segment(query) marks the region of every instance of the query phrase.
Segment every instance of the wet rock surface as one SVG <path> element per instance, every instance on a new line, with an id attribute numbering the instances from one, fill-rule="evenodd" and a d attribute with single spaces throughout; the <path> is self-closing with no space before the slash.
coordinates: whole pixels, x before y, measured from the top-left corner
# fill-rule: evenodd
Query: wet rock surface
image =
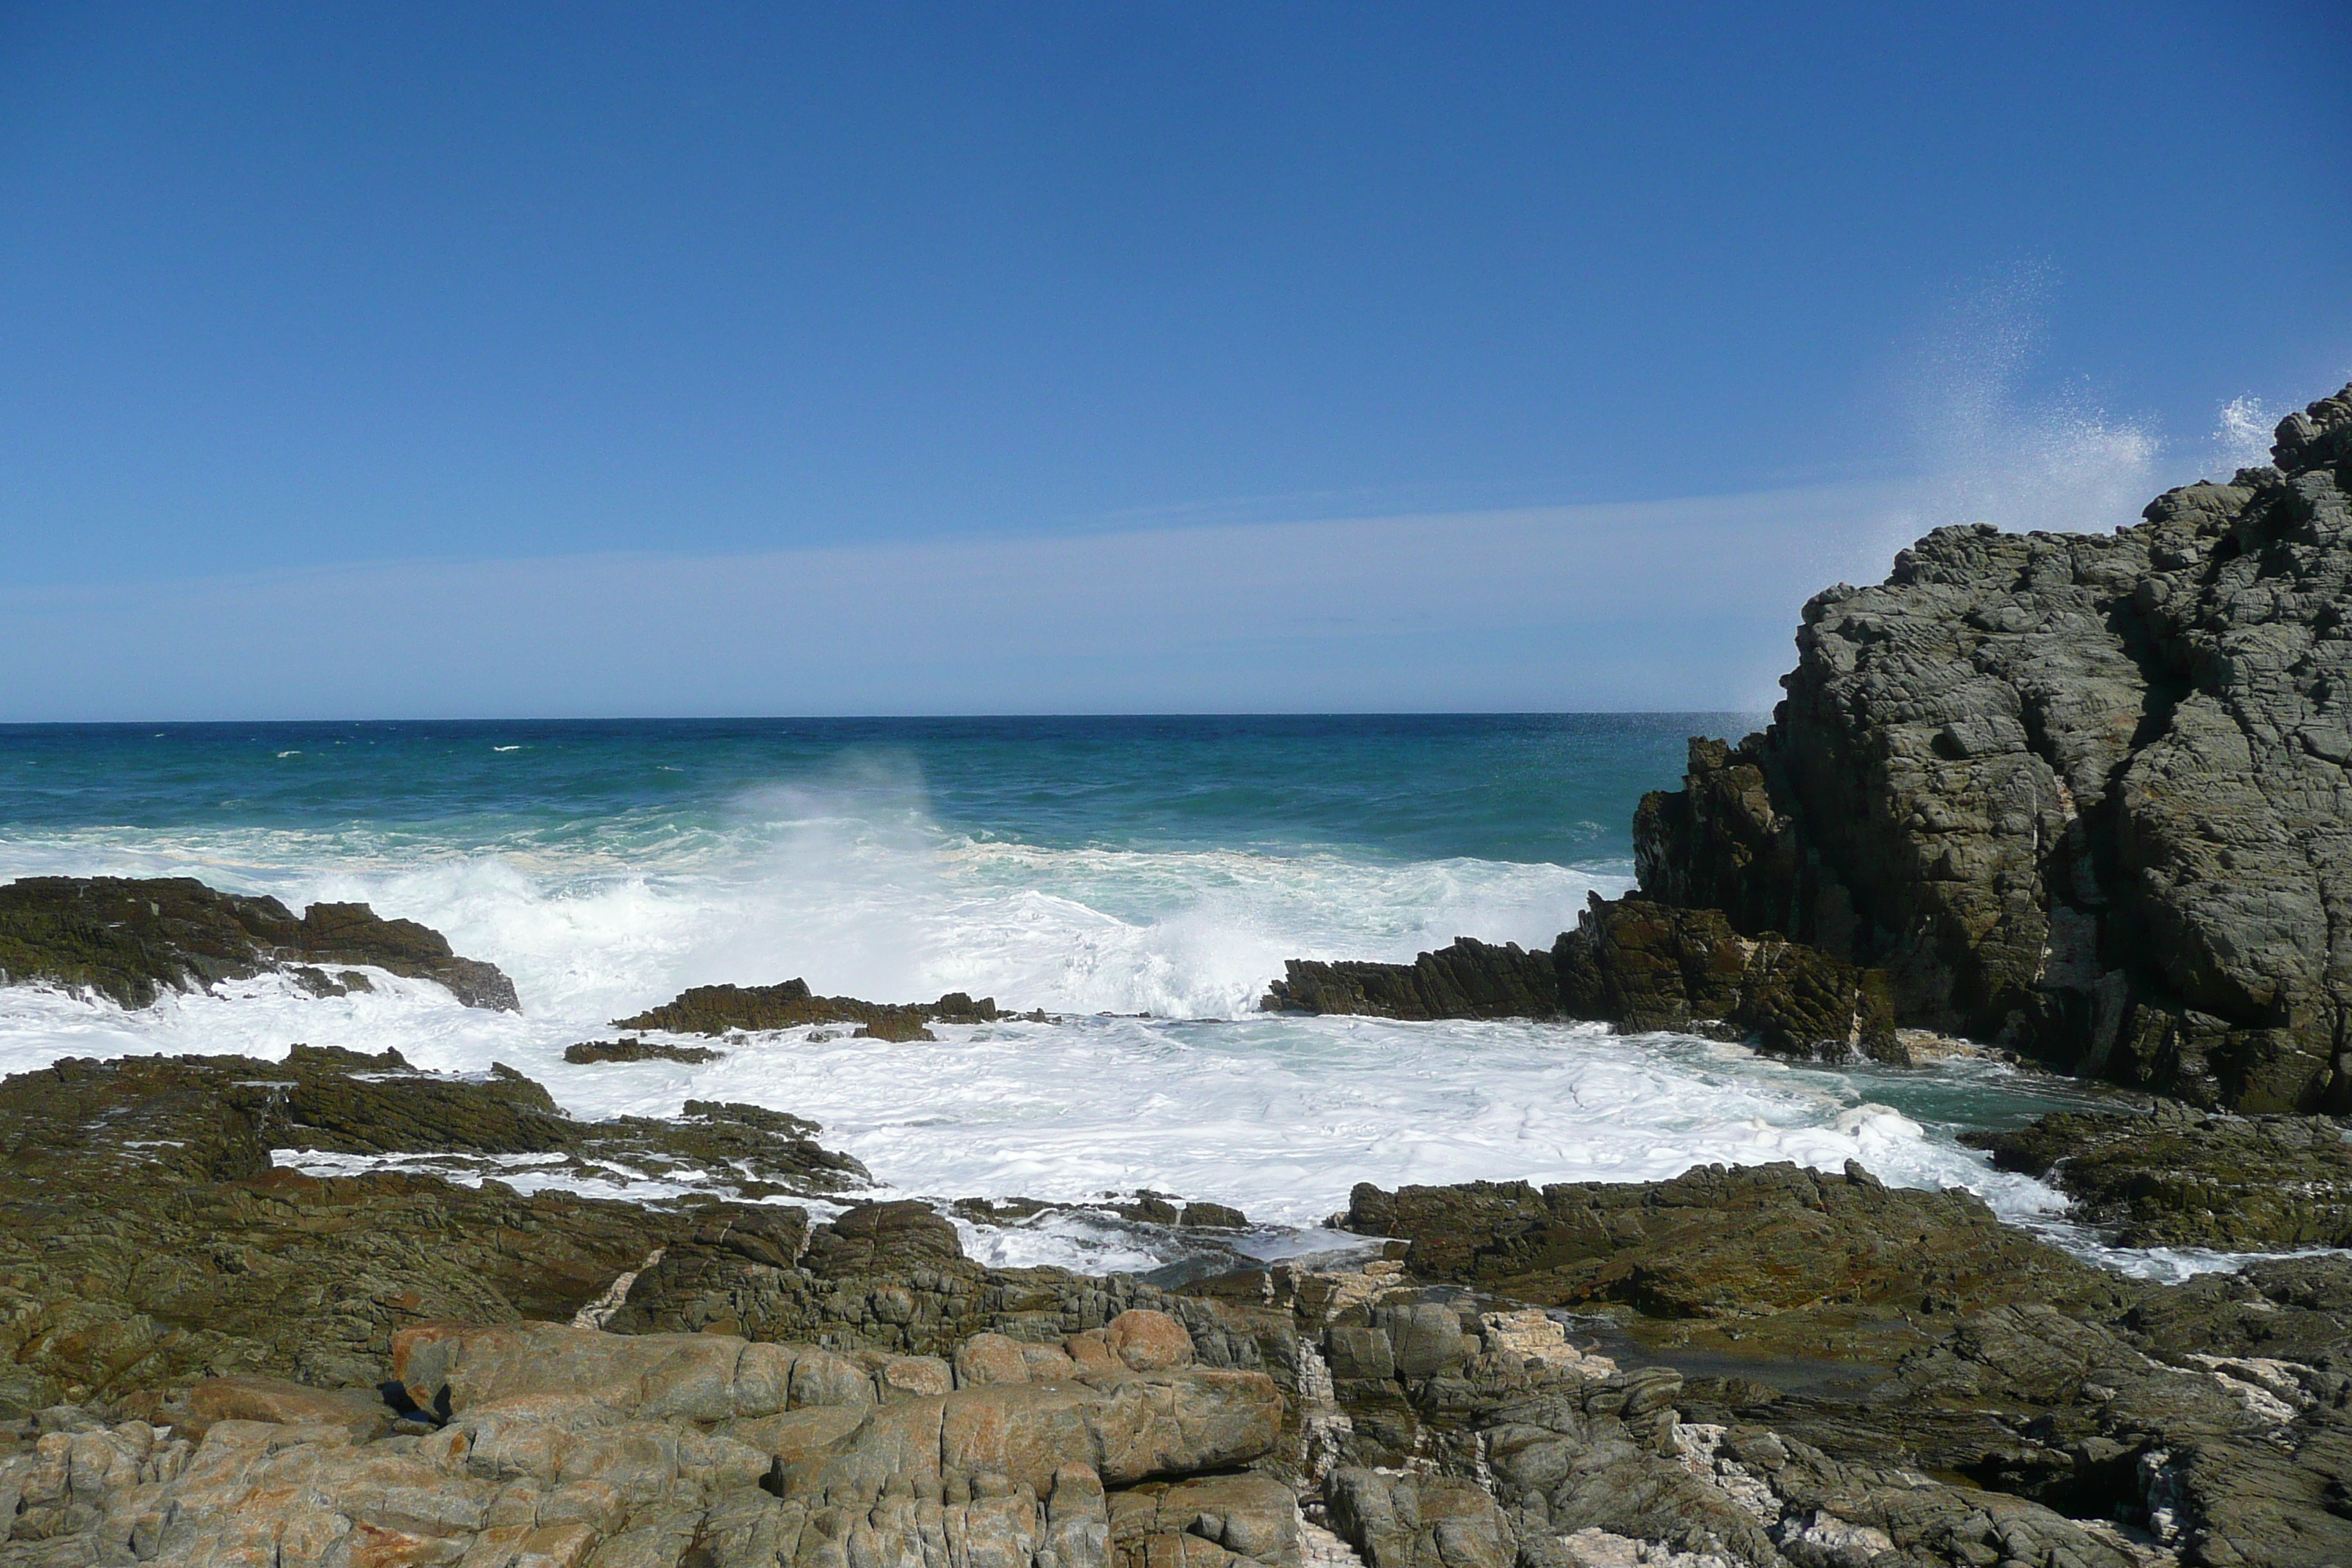
<path id="1" fill-rule="evenodd" d="M 2352 1110 L 2352 1076 L 2341 1053 L 2352 988 L 2352 647 L 2340 614 L 2352 585 L 2352 387 L 2281 424 L 2271 466 L 2167 493 L 2115 534 L 2004 534 L 1987 527 L 1939 529 L 1900 555 L 1885 584 L 1830 589 L 1806 605 L 1796 668 L 1771 728 L 1738 744 L 1695 741 L 1684 790 L 1645 798 L 1636 823 L 1637 868 L 1645 894 L 1678 907 L 1720 910 L 1743 935 L 1777 931 L 1887 974 L 1898 1023 L 2013 1045 L 2063 1070 L 2117 1080 L 2204 1107 L 2267 1111 Z"/>
<path id="2" fill-rule="evenodd" d="M 2351 1561 L 2352 1259 L 2298 1258 L 2174 1288 L 2121 1279 L 1997 1224 L 1974 1198 L 1886 1189 L 1862 1171 L 1705 1170 L 1659 1184 L 1357 1189 L 1350 1223 L 1407 1242 L 1405 1255 L 1348 1267 L 1255 1266 L 1171 1289 L 1127 1277 L 987 1268 L 964 1255 L 954 1224 L 920 1203 L 867 1203 L 817 1224 L 797 1205 L 700 1199 L 660 1208 L 388 1173 L 321 1181 L 268 1166 L 268 1149 L 294 1125 L 360 1151 L 438 1141 L 506 1152 L 613 1134 L 563 1117 L 518 1075 L 438 1080 L 387 1056 L 306 1051 L 297 1059 L 69 1063 L 5 1085 L 0 1318 L 0 1501 L 10 1564 L 265 1561 L 274 1563 L 903 1564 L 904 1568 L 1570 1567 L 1580 1564 L 2290 1565 Z M 705 1106 L 698 1137 L 796 1138 L 807 1123 L 743 1121 Z"/>
<path id="3" fill-rule="evenodd" d="M 1776 1163 L 1759 1167 L 1707 1167 L 1657 1184 L 1474 1184 L 1385 1191 L 1367 1184 L 1355 1188 L 1346 1219 L 1350 1229 L 1410 1239 L 1404 1265 L 1419 1277 L 1456 1280 L 1538 1306 L 1630 1309 L 1647 1343 L 1883 1365 L 1947 1331 L 1958 1314 L 2011 1301 L 2058 1302 L 2103 1316 L 2125 1310 L 2144 1289 L 1999 1222 L 1982 1201 L 1960 1190 L 1934 1194 L 1885 1186 L 1856 1165 L 1838 1175 Z"/>
<path id="4" fill-rule="evenodd" d="M 1628 1030 L 1696 1030 L 1751 1041 L 1771 1055 L 1802 1058 L 1894 1057 L 1896 1047 L 1885 977 L 1775 935 L 1743 938 L 1717 911 L 1677 909 L 1634 897 L 1606 901 L 1595 895 L 1574 931 L 1562 934 L 1554 950 L 1564 1012 L 1572 1017 L 1608 1021 Z"/>
<path id="5" fill-rule="evenodd" d="M 567 1046 L 563 1054 L 565 1062 L 574 1065 L 591 1065 L 605 1063 L 631 1063 L 656 1060 L 670 1061 L 688 1065 L 701 1065 L 722 1058 L 726 1053 L 710 1047 L 683 1046 L 626 1037 L 613 1041 L 583 1041 Z"/>
<path id="6" fill-rule="evenodd" d="M 1403 1019 L 1531 1017 L 1601 1021 L 1632 1031 L 1676 1029 L 1752 1042 L 1769 1053 L 1803 1058 L 1872 1054 L 1894 1059 L 1897 1050 L 1885 977 L 1778 937 L 1744 938 L 1714 910 L 1684 910 L 1636 898 L 1603 901 L 1595 895 L 1575 931 L 1562 933 L 1551 949 L 1533 952 L 1463 938 L 1409 964 L 1292 960 L 1260 1004 L 1260 1010 L 1371 1016 Z"/>
<path id="7" fill-rule="evenodd" d="M 299 919 L 277 899 L 221 893 L 194 879 L 24 878 L 0 887 L 0 982 L 49 984 L 94 992 L 130 1008 L 149 1006 L 165 990 L 194 990 L 268 972 L 284 972 L 318 994 L 370 988 L 368 977 L 346 966 L 365 966 L 443 985 L 467 1005 L 512 1011 L 520 1006 L 512 983 L 492 964 L 457 956 L 441 935 L 413 921 L 380 919 L 366 904 L 314 903 Z"/>
<path id="8" fill-rule="evenodd" d="M 491 1175 L 470 1186 L 399 1169 L 320 1179 L 273 1165 L 271 1150 L 293 1146 L 362 1156 L 443 1151 L 457 1166 L 514 1173 L 513 1156 L 540 1157 L 524 1168 L 551 1185 L 592 1176 L 609 1163 L 740 1171 L 734 1191 L 834 1191 L 863 1184 L 863 1169 L 814 1142 L 814 1126 L 756 1108 L 691 1104 L 681 1120 L 579 1123 L 561 1114 L 535 1082 L 503 1071 L 473 1081 L 416 1073 L 397 1057 L 298 1047 L 285 1063 L 229 1057 L 68 1061 L 0 1081 L 0 1415 L 121 1394 L 170 1377 L 269 1374 L 331 1384 L 362 1380 L 381 1361 L 398 1325 L 429 1316 L 495 1322 L 524 1316 L 571 1318 L 692 1219 L 677 1212 L 550 1191 L 526 1195 Z"/>
<path id="9" fill-rule="evenodd" d="M 1513 943 L 1494 946 L 1465 936 L 1444 949 L 1420 954 L 1412 964 L 1287 960 L 1285 977 L 1272 984 L 1260 1010 L 1362 1015 L 1406 1019 L 1469 1017 L 1558 1016 L 1560 1009 L 1559 973 L 1549 952 L 1528 952 Z"/>
<path id="10" fill-rule="evenodd" d="M 861 1036 L 898 1042 L 936 1039 L 925 1026 L 933 1021 L 964 1024 L 993 1022 L 1013 1016 L 998 1011 L 992 997 L 975 1001 L 964 993 L 949 993 L 931 1004 L 880 1005 L 854 998 L 816 996 L 803 980 L 796 978 L 773 986 L 754 987 L 723 984 L 689 988 L 669 1003 L 613 1023 L 616 1028 L 720 1036 L 734 1032 L 766 1032 L 835 1024 L 852 1024 Z M 1045 1021 L 1043 1013 L 1018 1016 L 1032 1021 Z"/>
<path id="11" fill-rule="evenodd" d="M 2112 1231 L 2126 1247 L 2185 1246 L 2240 1250 L 2352 1246 L 2352 1144 L 2343 1125 L 2327 1117 L 2212 1115 L 2160 1100 L 2147 1115 L 2084 1112 L 2054 1114 L 2013 1131 L 1964 1134 L 1963 1141 L 1991 1152 L 1996 1166 L 2045 1179 L 2074 1198 L 2075 1216 Z"/>

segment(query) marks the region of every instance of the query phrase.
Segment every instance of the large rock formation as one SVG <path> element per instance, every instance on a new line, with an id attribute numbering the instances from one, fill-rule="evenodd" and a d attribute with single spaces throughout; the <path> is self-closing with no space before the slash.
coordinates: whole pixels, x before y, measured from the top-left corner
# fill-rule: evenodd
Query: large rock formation
<path id="1" fill-rule="evenodd" d="M 128 1007 L 150 1006 L 164 989 L 197 989 L 271 971 L 284 972 L 319 994 L 369 988 L 367 976 L 345 966 L 368 966 L 442 984 L 467 1005 L 519 1011 L 513 983 L 492 964 L 457 956 L 442 935 L 414 921 L 380 919 L 366 904 L 313 903 L 299 920 L 278 899 L 224 894 L 191 878 L 147 879 L 41 877 L 0 885 L 0 984 L 44 983 L 88 989 Z"/>
<path id="2" fill-rule="evenodd" d="M 2065 1069 L 2146 1087 L 2198 1104 L 2270 1111 L 2352 1105 L 2352 387 L 2280 425 L 2272 466 L 2166 493 L 2115 534 L 2004 534 L 1988 527 L 1940 529 L 1902 553 L 1884 585 L 1831 588 L 1806 605 L 1796 668 L 1771 727 L 1737 745 L 1694 741 L 1684 790 L 1646 797 L 1636 822 L 1637 868 L 1645 895 L 1681 907 L 1718 910 L 1746 936 L 1775 931 L 1887 973 L 1898 1022 L 2011 1044 Z"/>

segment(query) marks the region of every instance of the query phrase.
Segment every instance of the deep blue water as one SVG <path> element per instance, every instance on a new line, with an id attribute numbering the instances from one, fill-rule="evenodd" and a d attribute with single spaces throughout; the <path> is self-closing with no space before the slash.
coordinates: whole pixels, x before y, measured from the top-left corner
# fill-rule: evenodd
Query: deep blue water
<path id="1" fill-rule="evenodd" d="M 1423 860 L 1452 858 L 1572 865 L 1622 863 L 1630 853 L 1630 816 L 1642 792 L 1677 784 L 1688 735 L 1744 733 L 1755 719 L 1734 714 L 1565 714 L 1558 715 L 1006 718 L 0 726 L 0 840 L 97 827 L 372 831 L 469 849 L 527 843 L 553 847 L 626 827 L 628 837 L 710 826 L 761 788 L 823 776 L 852 788 L 859 778 L 919 787 L 939 828 L 950 834 L 1050 847 L 1327 849 Z"/>

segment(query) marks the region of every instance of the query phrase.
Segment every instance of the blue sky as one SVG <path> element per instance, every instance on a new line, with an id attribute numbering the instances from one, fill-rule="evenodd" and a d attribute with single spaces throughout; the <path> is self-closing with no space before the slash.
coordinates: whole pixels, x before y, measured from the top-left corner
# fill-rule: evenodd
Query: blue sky
<path id="1" fill-rule="evenodd" d="M 2332 6 L 597 5 L 74 6 L 0 6 L 0 719 L 522 713 L 1744 706 L 1769 698 L 1802 597 L 1940 520 L 2108 528 L 2158 488 L 2223 464 L 2222 407 L 2252 397 L 2268 420 L 2352 377 L 2352 11 Z"/>

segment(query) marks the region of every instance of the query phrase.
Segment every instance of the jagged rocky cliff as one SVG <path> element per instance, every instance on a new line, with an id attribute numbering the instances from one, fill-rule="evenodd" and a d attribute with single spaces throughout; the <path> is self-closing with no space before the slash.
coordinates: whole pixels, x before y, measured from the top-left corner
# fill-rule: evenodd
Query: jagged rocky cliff
<path id="1" fill-rule="evenodd" d="M 1898 1022 L 2009 1043 L 2063 1069 L 2131 1083 L 2200 1104 L 2263 1110 L 2352 1107 L 2352 386 L 2279 426 L 2273 466 L 2168 492 L 2113 536 L 1943 528 L 1902 553 L 1884 585 L 1830 588 L 1805 606 L 1797 666 L 1771 727 L 1734 745 L 1695 740 L 1685 789 L 1645 798 L 1636 822 L 1638 873 L 1645 895 L 1668 904 L 1721 910 L 1741 933 L 1778 932 L 1887 973 Z"/>

